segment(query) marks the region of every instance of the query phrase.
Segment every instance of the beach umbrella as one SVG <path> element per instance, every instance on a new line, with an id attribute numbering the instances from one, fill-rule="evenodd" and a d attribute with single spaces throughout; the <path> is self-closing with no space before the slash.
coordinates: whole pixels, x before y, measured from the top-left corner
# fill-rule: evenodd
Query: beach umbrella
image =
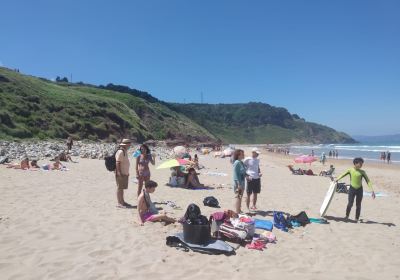
<path id="1" fill-rule="evenodd" d="M 156 169 L 164 169 L 174 167 L 185 165 L 189 163 L 189 161 L 184 159 L 170 159 L 160 164 Z"/>
<path id="2" fill-rule="evenodd" d="M 303 155 L 298 157 L 297 157 L 293 160 L 297 163 L 310 163 L 310 164 L 315 161 L 317 161 L 317 158 L 313 156 L 309 155 Z"/>

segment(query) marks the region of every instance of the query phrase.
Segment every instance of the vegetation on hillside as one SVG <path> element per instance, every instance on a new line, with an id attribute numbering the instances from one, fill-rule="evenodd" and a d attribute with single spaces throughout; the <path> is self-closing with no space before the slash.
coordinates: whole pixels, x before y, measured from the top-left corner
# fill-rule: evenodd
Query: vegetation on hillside
<path id="1" fill-rule="evenodd" d="M 119 85 L 109 84 L 105 86 L 95 86 L 82 83 L 69 83 L 67 78 L 58 77 L 55 83 L 46 79 L 23 75 L 14 71 L 0 67 L 0 139 L 49 138 L 65 138 L 70 134 L 76 139 L 103 140 L 114 141 L 123 137 L 135 138 L 139 141 L 150 139 L 179 139 L 203 141 L 215 141 L 219 139 L 227 143 L 277 143 L 300 142 L 327 143 L 353 143 L 353 139 L 344 133 L 340 133 L 328 127 L 306 121 L 295 114 L 291 114 L 285 109 L 262 103 L 232 104 L 172 104 L 160 101 L 146 92 Z"/>

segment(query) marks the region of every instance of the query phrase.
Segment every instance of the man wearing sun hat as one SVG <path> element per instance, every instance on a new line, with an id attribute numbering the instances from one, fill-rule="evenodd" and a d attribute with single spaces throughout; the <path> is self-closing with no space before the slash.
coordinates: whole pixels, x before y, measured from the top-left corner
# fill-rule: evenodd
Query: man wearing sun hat
<path id="1" fill-rule="evenodd" d="M 129 170 L 130 164 L 128 154 L 128 149 L 130 148 L 132 141 L 129 139 L 123 139 L 119 145 L 119 148 L 115 155 L 116 161 L 116 167 L 115 171 L 117 188 L 117 199 L 118 203 L 117 207 L 122 208 L 128 208 L 132 206 L 124 201 L 124 190 L 128 188 L 129 176 Z"/>
<path id="2" fill-rule="evenodd" d="M 252 157 L 249 157 L 244 160 L 244 165 L 246 166 L 247 192 L 246 205 L 249 210 L 257 210 L 256 205 L 257 200 L 257 196 L 260 192 L 261 188 L 261 183 L 260 178 L 262 175 L 260 171 L 259 162 L 258 155 L 259 157 L 260 152 L 257 148 L 253 148 L 252 151 Z M 250 198 L 251 194 L 253 194 L 252 206 L 250 209 Z"/>

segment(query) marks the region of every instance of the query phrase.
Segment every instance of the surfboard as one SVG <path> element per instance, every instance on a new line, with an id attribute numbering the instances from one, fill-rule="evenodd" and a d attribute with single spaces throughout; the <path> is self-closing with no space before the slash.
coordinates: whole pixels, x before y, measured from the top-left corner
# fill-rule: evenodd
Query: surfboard
<path id="1" fill-rule="evenodd" d="M 326 213 L 333 198 L 334 194 L 336 190 L 337 185 L 336 182 L 332 182 L 330 185 L 328 190 L 326 194 L 320 209 L 320 214 L 322 218 Z"/>

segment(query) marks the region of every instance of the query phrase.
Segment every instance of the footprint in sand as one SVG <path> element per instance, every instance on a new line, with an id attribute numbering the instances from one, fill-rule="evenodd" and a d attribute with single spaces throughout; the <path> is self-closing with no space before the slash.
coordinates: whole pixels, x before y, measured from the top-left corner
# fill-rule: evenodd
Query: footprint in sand
<path id="1" fill-rule="evenodd" d="M 108 256 L 113 252 L 110 250 L 97 250 L 95 251 L 94 251 L 90 253 L 89 252 L 89 256 L 94 258 L 99 257 L 103 257 Z"/>

